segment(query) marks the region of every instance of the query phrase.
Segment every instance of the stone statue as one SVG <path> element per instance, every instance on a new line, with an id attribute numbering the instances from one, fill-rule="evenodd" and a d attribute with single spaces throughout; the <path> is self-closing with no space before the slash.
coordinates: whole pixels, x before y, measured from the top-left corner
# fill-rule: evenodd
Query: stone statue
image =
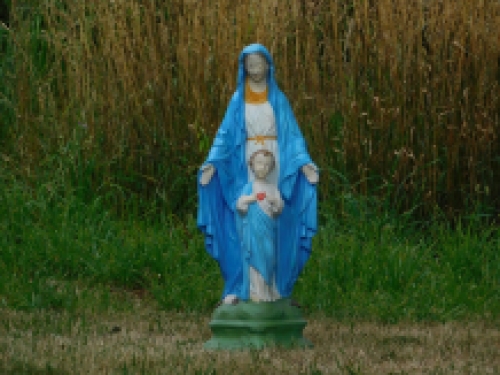
<path id="1" fill-rule="evenodd" d="M 205 238 L 206 251 L 218 262 L 224 281 L 224 288 L 221 299 L 222 304 L 235 304 L 243 300 L 271 301 L 290 297 L 293 287 L 311 253 L 311 240 L 317 229 L 317 195 L 318 169 L 312 161 L 288 100 L 275 82 L 273 61 L 267 49 L 259 44 L 252 44 L 244 48 L 239 57 L 237 85 L 210 151 L 198 174 L 198 226 Z M 274 255 L 266 255 L 259 259 L 250 259 L 250 268 L 245 255 L 247 244 L 255 254 L 254 244 L 258 247 L 250 222 L 257 213 L 270 217 L 272 226 Z M 265 244 L 265 251 L 271 252 L 271 244 Z M 267 165 L 265 177 L 260 165 Z M 271 159 L 273 165 L 272 169 L 268 164 Z M 240 231 L 247 224 L 247 230 Z M 258 190 L 262 195 L 254 194 Z M 268 261 L 274 264 L 262 264 Z"/>
<path id="2" fill-rule="evenodd" d="M 274 154 L 265 148 L 252 153 L 249 162 L 249 166 L 255 177 L 253 181 L 248 182 L 243 189 L 241 197 L 238 199 L 236 207 L 239 214 L 236 219 L 237 228 L 243 253 L 243 272 L 242 295 L 245 299 L 249 296 L 252 301 L 274 301 L 279 299 L 280 295 L 276 287 L 275 277 L 276 255 L 276 218 L 282 211 L 284 204 L 276 185 L 269 183 L 266 179 L 275 166 Z"/>

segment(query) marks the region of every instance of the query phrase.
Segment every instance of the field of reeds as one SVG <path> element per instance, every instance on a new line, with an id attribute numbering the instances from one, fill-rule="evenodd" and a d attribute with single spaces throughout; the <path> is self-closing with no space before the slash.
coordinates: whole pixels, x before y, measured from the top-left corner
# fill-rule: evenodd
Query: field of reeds
<path id="1" fill-rule="evenodd" d="M 320 195 L 323 206 L 342 214 L 346 196 L 377 197 L 381 207 L 424 217 L 441 213 L 449 218 L 472 212 L 495 216 L 500 206 L 500 148 L 499 144 L 500 118 L 500 4 L 496 1 L 465 2 L 454 0 L 426 1 L 409 0 L 347 1 L 249 1 L 240 3 L 228 0 L 108 1 L 73 2 L 50 0 L 42 2 L 12 1 L 9 25 L 2 23 L 0 34 L 2 42 L 0 116 L 1 164 L 31 186 L 43 184 L 54 197 L 75 194 L 87 202 L 97 194 L 117 213 L 194 213 L 196 202 L 195 172 L 206 156 L 236 83 L 237 57 L 244 46 L 255 41 L 266 45 L 274 57 L 278 82 L 290 100 L 313 157 L 321 169 Z"/>

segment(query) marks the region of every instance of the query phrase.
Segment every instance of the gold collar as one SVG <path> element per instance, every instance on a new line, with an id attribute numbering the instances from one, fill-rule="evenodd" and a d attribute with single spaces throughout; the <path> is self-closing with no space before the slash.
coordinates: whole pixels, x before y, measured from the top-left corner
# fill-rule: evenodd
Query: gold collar
<path id="1" fill-rule="evenodd" d="M 247 78 L 245 86 L 245 102 L 251 104 L 261 104 L 267 102 L 268 87 L 266 87 L 266 90 L 260 93 L 255 92 L 251 90 L 249 83 L 248 78 Z"/>

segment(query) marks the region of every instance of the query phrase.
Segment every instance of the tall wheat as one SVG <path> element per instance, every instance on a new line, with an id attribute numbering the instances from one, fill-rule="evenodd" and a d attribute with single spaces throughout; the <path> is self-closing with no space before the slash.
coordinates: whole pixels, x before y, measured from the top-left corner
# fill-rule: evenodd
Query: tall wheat
<path id="1" fill-rule="evenodd" d="M 500 188 L 494 183 L 500 176 L 498 133 L 499 129 L 499 102 L 500 4 L 492 1 L 465 2 L 456 0 L 428 1 L 407 0 L 349 1 L 254 1 L 238 3 L 228 0 L 146 2 L 135 0 L 93 1 L 68 4 L 49 0 L 32 15 L 40 14 L 45 24 L 38 38 L 45 41 L 49 68 L 37 76 L 32 73 L 41 69 L 32 63 L 35 49 L 30 46 L 30 20 L 22 17 L 14 4 L 16 59 L 16 109 L 19 123 L 14 138 L 18 145 L 18 158 L 25 170 L 35 171 L 46 154 L 66 143 L 80 123 L 86 125 L 86 143 L 81 145 L 83 157 L 97 159 L 92 175 L 94 189 L 116 186 L 138 194 L 147 201 L 162 198 L 161 204 L 179 210 L 186 200 L 191 211 L 196 197 L 194 175 L 207 152 L 235 86 L 238 53 L 246 45 L 256 41 L 268 46 L 275 60 L 278 82 L 289 98 L 314 158 L 322 169 L 321 198 L 329 201 L 348 188 L 359 194 L 377 195 L 404 211 L 420 205 L 420 213 L 431 213 L 437 205 L 451 214 L 464 209 L 467 201 L 499 205 Z M 115 194 L 117 206 L 124 204 L 124 196 Z"/>

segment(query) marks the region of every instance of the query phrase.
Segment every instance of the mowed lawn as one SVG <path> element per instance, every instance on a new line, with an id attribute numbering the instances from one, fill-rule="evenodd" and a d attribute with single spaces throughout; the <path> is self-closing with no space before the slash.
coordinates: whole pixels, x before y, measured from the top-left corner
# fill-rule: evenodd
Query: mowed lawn
<path id="1" fill-rule="evenodd" d="M 209 314 L 188 314 L 163 311 L 148 299 L 122 293 L 112 296 L 115 304 L 122 304 L 123 310 L 115 307 L 107 311 L 49 312 L 23 312 L 5 308 L 1 309 L 0 344 L 0 373 L 4 374 L 482 374 L 498 374 L 500 370 L 500 331 L 498 323 L 479 321 L 436 323 L 410 323 L 385 324 L 370 322 L 342 322 L 316 314 L 309 315 L 304 335 L 314 343 L 314 348 L 305 350 L 267 349 L 259 351 L 229 352 L 210 352 L 202 349 L 203 342 L 210 338 Z"/>

